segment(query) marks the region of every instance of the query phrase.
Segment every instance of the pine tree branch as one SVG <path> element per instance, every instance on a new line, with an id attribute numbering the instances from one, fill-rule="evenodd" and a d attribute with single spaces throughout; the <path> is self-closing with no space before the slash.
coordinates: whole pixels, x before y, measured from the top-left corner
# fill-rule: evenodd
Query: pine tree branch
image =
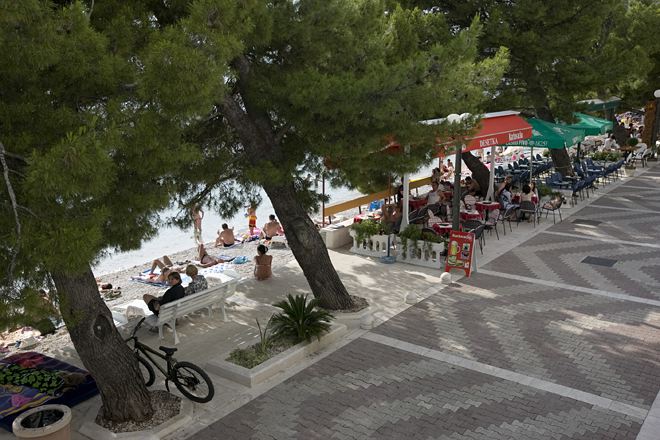
<path id="1" fill-rule="evenodd" d="M 6 161 L 5 152 L 5 148 L 1 140 L 0 142 L 0 163 L 3 168 L 3 175 L 11 203 L 15 221 L 17 237 L 17 241 L 20 242 L 21 234 L 21 225 L 18 213 L 18 206 L 12 184 L 9 178 L 9 169 Z M 12 256 L 8 268 L 8 278 L 11 282 L 13 278 L 13 274 L 16 264 L 16 260 L 18 253 L 16 246 L 11 252 Z"/>

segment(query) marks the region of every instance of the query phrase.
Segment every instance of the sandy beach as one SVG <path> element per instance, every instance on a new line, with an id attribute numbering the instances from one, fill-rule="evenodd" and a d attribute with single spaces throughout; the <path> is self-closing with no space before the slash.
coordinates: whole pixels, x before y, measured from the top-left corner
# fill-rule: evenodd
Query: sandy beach
<path id="1" fill-rule="evenodd" d="M 57 356 L 72 349 L 72 344 L 65 326 L 62 326 L 53 334 L 42 337 L 39 331 L 27 327 L 0 334 L 0 348 L 5 347 L 0 355 L 2 357 L 21 351 L 30 350 L 35 350 L 48 355 Z M 132 281 L 130 276 L 135 276 L 151 267 L 151 261 L 147 261 L 142 264 L 120 271 L 100 276 L 99 280 L 103 283 L 112 283 L 113 289 L 121 291 L 121 295 L 113 299 L 106 299 L 106 303 L 111 310 L 116 307 L 136 299 L 141 299 L 144 294 L 161 295 L 167 288 Z M 213 257 L 224 256 L 234 257 L 243 256 L 248 257 L 248 262 L 243 264 L 225 263 L 225 267 L 234 270 L 243 278 L 252 277 L 254 268 L 253 257 L 257 254 L 256 249 L 260 241 L 245 242 L 229 249 L 215 247 L 213 241 L 205 244 L 207 250 Z M 273 256 L 273 272 L 295 259 L 289 247 L 281 249 L 269 249 L 269 254 Z M 196 246 L 168 255 L 173 262 L 183 262 L 196 259 Z M 219 282 L 212 278 L 207 278 L 210 286 Z M 23 341 L 17 348 L 17 341 Z M 160 254 L 153 257 L 160 258 Z M 31 344 L 36 341 L 36 345 Z"/>

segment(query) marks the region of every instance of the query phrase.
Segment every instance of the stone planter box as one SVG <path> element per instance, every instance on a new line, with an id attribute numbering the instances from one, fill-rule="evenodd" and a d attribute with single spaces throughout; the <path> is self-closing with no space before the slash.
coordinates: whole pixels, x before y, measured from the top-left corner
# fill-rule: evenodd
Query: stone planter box
<path id="1" fill-rule="evenodd" d="M 303 342 L 292 347 L 257 366 L 251 369 L 245 368 L 225 360 L 229 357 L 229 352 L 225 353 L 218 357 L 208 362 L 204 367 L 206 371 L 236 382 L 247 387 L 252 387 L 274 376 L 279 373 L 287 370 L 299 363 L 304 358 L 313 353 L 318 351 L 339 339 L 346 333 L 347 328 L 345 325 L 334 323 L 329 332 L 322 336 L 320 340 L 314 339 L 310 342 Z"/>
<path id="2" fill-rule="evenodd" d="M 441 254 L 445 251 L 444 243 L 437 243 L 427 242 L 419 240 L 416 247 L 412 240 L 408 240 L 407 252 L 404 252 L 402 244 L 400 247 L 400 251 L 397 257 L 397 261 L 420 266 L 436 269 L 444 269 L 445 263 L 445 257 Z"/>
<path id="3" fill-rule="evenodd" d="M 179 414 L 159 425 L 148 430 L 119 433 L 115 433 L 97 424 L 93 421 L 85 421 L 78 432 L 94 440 L 158 440 L 163 438 L 191 422 L 193 413 L 193 403 L 185 397 L 181 397 L 181 406 Z M 98 412 L 99 407 L 96 405 L 94 415 Z"/>
<path id="4" fill-rule="evenodd" d="M 387 255 L 388 235 L 374 235 L 363 240 L 362 243 L 358 243 L 355 230 L 351 230 L 349 234 L 352 238 L 353 243 L 350 251 L 356 254 L 361 255 L 379 258 L 379 257 Z M 391 249 L 389 255 L 396 256 L 396 249 Z M 390 240 L 390 244 L 393 248 L 396 239 L 392 238 Z"/>

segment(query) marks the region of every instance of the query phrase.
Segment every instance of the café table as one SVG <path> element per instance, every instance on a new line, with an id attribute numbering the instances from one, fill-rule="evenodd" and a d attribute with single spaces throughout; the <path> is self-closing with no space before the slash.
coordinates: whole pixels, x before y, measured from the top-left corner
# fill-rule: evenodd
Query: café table
<path id="1" fill-rule="evenodd" d="M 499 209 L 500 205 L 498 202 L 486 201 L 480 201 L 476 202 L 475 207 L 479 212 L 480 212 L 484 211 L 485 219 L 487 221 L 489 217 L 489 212 L 493 210 Z"/>
<path id="2" fill-rule="evenodd" d="M 360 223 L 364 220 L 369 220 L 380 221 L 381 217 L 381 214 L 363 213 L 365 214 L 361 214 L 354 216 L 354 220 L 353 218 L 354 223 Z"/>
<path id="3" fill-rule="evenodd" d="M 452 224 L 448 223 L 437 223 L 432 226 L 433 230 L 442 235 L 451 233 L 452 228 Z"/>
<path id="4" fill-rule="evenodd" d="M 481 218 L 481 214 L 476 210 L 469 211 L 461 210 L 460 215 L 462 220 L 474 220 L 476 219 L 480 220 Z"/>

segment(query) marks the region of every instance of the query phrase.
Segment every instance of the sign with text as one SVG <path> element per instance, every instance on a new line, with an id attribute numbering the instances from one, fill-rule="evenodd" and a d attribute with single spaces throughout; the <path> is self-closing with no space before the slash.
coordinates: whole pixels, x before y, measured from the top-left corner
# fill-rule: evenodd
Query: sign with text
<path id="1" fill-rule="evenodd" d="M 460 269 L 465 271 L 466 274 L 469 278 L 472 268 L 474 245 L 474 234 L 470 232 L 465 232 L 452 230 L 449 238 L 445 271 L 449 273 L 451 269 Z"/>

